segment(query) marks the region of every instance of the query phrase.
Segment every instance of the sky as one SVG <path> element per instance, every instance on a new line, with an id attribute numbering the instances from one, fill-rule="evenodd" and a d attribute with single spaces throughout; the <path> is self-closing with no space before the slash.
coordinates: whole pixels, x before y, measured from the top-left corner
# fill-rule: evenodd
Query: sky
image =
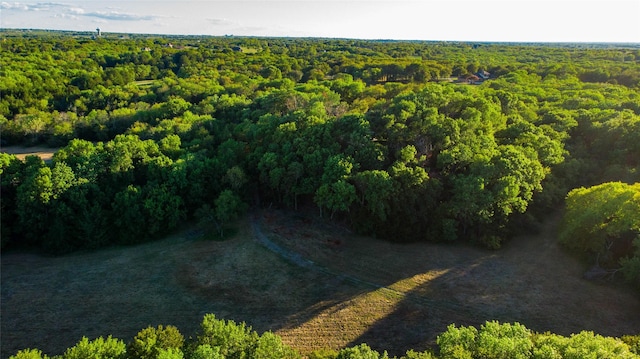
<path id="1" fill-rule="evenodd" d="M 100 28 L 103 33 L 141 33 L 154 34 L 304 37 L 453 41 L 560 42 L 629 42 L 640 43 L 640 0 L 462 0 L 382 1 L 360 0 L 338 1 L 299 0 L 295 1 L 263 0 L 252 1 L 186 0 L 127 0 L 86 0 L 34 1 L 0 1 L 0 28 L 15 28 L 90 31 Z"/>

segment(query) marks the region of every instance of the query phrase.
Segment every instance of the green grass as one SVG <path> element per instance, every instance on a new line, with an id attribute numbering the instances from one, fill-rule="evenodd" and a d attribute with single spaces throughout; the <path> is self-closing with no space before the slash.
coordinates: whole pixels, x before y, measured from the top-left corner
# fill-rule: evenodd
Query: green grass
<path id="1" fill-rule="evenodd" d="M 540 235 L 517 238 L 500 251 L 488 251 L 469 247 L 432 244 L 395 244 L 358 236 L 309 216 L 301 217 L 268 210 L 260 218 L 262 233 L 287 250 L 295 252 L 316 263 L 312 268 L 302 268 L 265 248 L 254 239 L 249 218 L 238 223 L 236 233 L 224 230 L 231 238 L 216 241 L 217 233 L 205 232 L 198 238 L 191 229 L 156 242 L 125 248 L 115 248 L 54 258 L 14 252 L 2 254 L 1 357 L 6 358 L 21 348 L 36 347 L 50 354 L 59 354 L 85 335 L 91 338 L 111 334 L 128 342 L 139 330 L 151 325 L 166 324 L 176 325 L 186 337 L 194 335 L 204 313 L 214 313 L 220 318 L 246 322 L 259 332 L 271 330 L 304 353 L 323 348 L 338 348 L 367 341 L 375 350 L 388 349 L 392 355 L 401 354 L 409 348 L 423 349 L 434 343 L 435 338 L 448 324 L 479 325 L 486 320 L 517 321 L 536 331 L 551 331 L 566 335 L 583 330 L 591 330 L 606 335 L 634 334 L 640 326 L 640 302 L 637 295 L 614 283 L 596 284 L 581 279 L 584 267 L 557 247 L 554 237 L 555 221 L 550 221 Z"/>

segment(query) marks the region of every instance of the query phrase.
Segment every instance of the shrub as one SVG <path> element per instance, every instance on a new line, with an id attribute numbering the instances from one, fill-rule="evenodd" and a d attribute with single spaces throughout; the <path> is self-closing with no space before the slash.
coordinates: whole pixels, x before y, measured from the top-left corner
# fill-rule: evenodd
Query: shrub
<path id="1" fill-rule="evenodd" d="M 363 343 L 357 346 L 340 350 L 336 358 L 337 359 L 388 359 L 388 354 L 384 351 L 383 355 L 372 349 L 366 344 Z"/>
<path id="2" fill-rule="evenodd" d="M 534 341 L 533 358 L 540 359 L 580 359 L 584 358 L 595 359 L 613 358 L 622 359 L 626 359 L 637 358 L 624 341 L 616 338 L 601 336 L 588 331 L 583 331 L 568 337 L 564 337 L 559 335 L 547 333 L 534 336 Z"/>
<path id="3" fill-rule="evenodd" d="M 198 345 L 208 344 L 212 347 L 219 347 L 220 352 L 226 359 L 230 359 L 252 357 L 257 345 L 259 335 L 244 323 L 238 324 L 232 321 L 226 321 L 217 319 L 214 314 L 207 314 L 203 319 L 201 326 L 201 333 L 198 337 Z"/>
<path id="4" fill-rule="evenodd" d="M 634 354 L 640 355 L 640 334 L 636 335 L 626 335 L 621 337 L 621 340 L 629 346 L 631 352 L 636 353 Z"/>
<path id="5" fill-rule="evenodd" d="M 127 346 L 127 356 L 132 359 L 158 359 L 161 350 L 165 350 L 181 349 L 184 343 L 184 338 L 177 328 L 173 326 L 168 326 L 164 327 L 161 325 L 156 328 L 150 326 L 140 331 Z"/>
<path id="6" fill-rule="evenodd" d="M 258 340 L 256 349 L 255 350 L 253 358 L 256 359 L 268 359 L 272 358 L 277 359 L 293 359 L 301 357 L 297 352 L 283 343 L 281 337 L 270 332 L 265 332 Z"/>
<path id="7" fill-rule="evenodd" d="M 477 353 L 480 357 L 490 359 L 522 359 L 530 357 L 533 344 L 530 331 L 524 326 L 518 323 L 510 324 L 509 323 L 501 324 L 495 321 L 482 324 L 477 341 Z"/>
<path id="8" fill-rule="evenodd" d="M 90 342 L 87 337 L 83 337 L 75 346 L 70 348 L 63 354 L 62 359 L 85 359 L 89 358 L 94 359 L 124 359 L 126 356 L 126 345 L 122 340 L 116 339 L 110 336 L 105 339 L 102 336 Z"/>
<path id="9" fill-rule="evenodd" d="M 338 352 L 334 350 L 328 349 L 317 349 L 319 350 L 315 350 L 308 355 L 308 359 L 336 359 Z"/>
<path id="10" fill-rule="evenodd" d="M 219 353 L 221 352 L 219 347 L 212 347 L 208 344 L 201 344 L 203 345 L 198 345 L 188 358 L 193 359 L 225 359 L 223 355 Z"/>
<path id="11" fill-rule="evenodd" d="M 49 357 L 43 354 L 40 350 L 36 349 L 24 349 L 26 350 L 21 350 L 16 354 L 10 357 L 9 359 L 48 359 Z"/>
<path id="12" fill-rule="evenodd" d="M 402 359 L 437 359 L 436 355 L 434 354 L 430 351 L 418 352 L 413 351 L 415 350 L 410 350 L 406 352 L 405 356 L 402 357 Z"/>
<path id="13" fill-rule="evenodd" d="M 444 359 L 473 359 L 473 354 L 476 350 L 476 339 L 478 332 L 474 326 L 457 328 L 454 324 L 448 326 L 446 331 L 437 337 L 437 343 L 440 349 L 440 356 Z"/>
<path id="14" fill-rule="evenodd" d="M 183 352 L 179 349 L 174 348 L 170 348 L 168 349 L 159 349 L 158 351 L 157 358 L 160 359 L 182 359 L 185 357 L 184 356 Z"/>
<path id="15" fill-rule="evenodd" d="M 628 359 L 636 358 L 638 357 L 629 351 L 629 346 L 619 339 L 601 336 L 589 331 L 583 331 L 577 334 L 571 335 L 568 341 L 568 344 L 562 356 L 567 359 L 579 359 L 584 358 L 603 359 L 607 358 Z"/>

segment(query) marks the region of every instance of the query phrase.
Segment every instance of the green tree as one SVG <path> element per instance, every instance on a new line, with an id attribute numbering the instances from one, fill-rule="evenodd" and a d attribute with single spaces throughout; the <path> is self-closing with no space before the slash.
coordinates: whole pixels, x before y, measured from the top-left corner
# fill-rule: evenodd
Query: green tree
<path id="1" fill-rule="evenodd" d="M 122 359 L 126 358 L 126 346 L 124 342 L 118 339 L 113 338 L 110 336 L 106 338 L 100 337 L 93 340 L 84 337 L 74 346 L 66 350 L 61 359 L 84 359 L 88 358 L 103 359 Z"/>
<path id="2" fill-rule="evenodd" d="M 157 358 L 160 359 L 183 359 L 184 357 L 184 353 L 179 349 L 174 348 L 170 348 L 168 349 L 159 349 Z"/>
<path id="3" fill-rule="evenodd" d="M 436 355 L 429 351 L 419 352 L 417 352 L 413 350 L 410 350 L 406 352 L 406 354 L 401 358 L 404 359 L 437 359 Z"/>
<path id="4" fill-rule="evenodd" d="M 214 314 L 205 315 L 201 324 L 200 333 L 197 338 L 198 345 L 208 345 L 213 348 L 219 348 L 220 354 L 227 359 L 239 359 L 251 357 L 254 354 L 259 335 L 244 323 L 238 324 L 232 321 L 225 321 L 216 318 Z"/>
<path id="5" fill-rule="evenodd" d="M 330 212 L 332 218 L 336 211 L 347 211 L 351 205 L 356 199 L 356 191 L 353 185 L 344 180 L 339 180 L 333 183 L 321 185 L 316 192 L 314 199 L 315 203 L 320 207 L 322 216 L 322 208 L 327 208 Z"/>
<path id="6" fill-rule="evenodd" d="M 437 343 L 439 347 L 439 354 L 442 359 L 470 359 L 474 358 L 474 353 L 476 352 L 478 331 L 475 327 L 457 327 L 453 324 L 448 326 L 446 331 L 437 336 Z"/>
<path id="7" fill-rule="evenodd" d="M 382 220 L 386 220 L 388 213 L 388 202 L 393 192 L 393 182 L 387 171 L 377 170 L 358 172 L 354 177 L 355 185 L 360 199 L 360 203 L 369 211 L 374 218 Z"/>
<path id="8" fill-rule="evenodd" d="M 177 328 L 171 325 L 165 326 L 160 325 L 156 328 L 150 326 L 138 332 L 131 342 L 127 346 L 127 357 L 133 359 L 159 359 L 163 357 L 162 352 L 169 350 L 181 350 L 184 343 L 184 338 Z"/>
<path id="9" fill-rule="evenodd" d="M 191 353 L 189 357 L 191 359 L 226 359 L 220 352 L 220 347 L 216 346 L 212 347 L 211 345 L 207 344 L 201 344 L 196 347 Z"/>
<path id="10" fill-rule="evenodd" d="M 45 165 L 41 159 L 35 156 L 28 156 L 26 160 L 23 180 L 17 188 L 16 199 L 16 212 L 18 219 L 18 226 L 27 240 L 33 243 L 38 243 L 47 232 L 50 218 L 49 214 L 51 209 L 50 202 L 54 196 L 53 187 L 53 183 L 51 177 L 51 169 Z"/>
<path id="11" fill-rule="evenodd" d="M 491 321 L 482 325 L 477 338 L 477 354 L 481 357 L 489 359 L 525 359 L 530 357 L 533 344 L 531 337 L 531 332 L 524 326 L 518 323 L 511 324 L 507 323 L 501 324 L 495 321 Z"/>
<path id="12" fill-rule="evenodd" d="M 44 354 L 38 349 L 25 349 L 19 351 L 14 355 L 10 356 L 9 359 L 48 359 L 49 357 L 45 354 Z"/>
<path id="13" fill-rule="evenodd" d="M 240 197 L 230 190 L 223 190 L 213 204 L 215 204 L 215 217 L 218 223 L 221 238 L 224 236 L 224 227 L 231 221 L 237 219 L 242 212 L 244 212 L 246 205 L 240 198 Z"/>
<path id="14" fill-rule="evenodd" d="M 301 356 L 294 350 L 283 343 L 281 337 L 270 332 L 265 332 L 259 337 L 254 353 L 252 357 L 256 359 L 297 359 Z"/>
<path id="15" fill-rule="evenodd" d="M 560 242 L 569 248 L 578 252 L 597 256 L 599 264 L 605 266 L 617 266 L 622 258 L 630 258 L 622 261 L 629 268 L 635 268 L 637 259 L 638 238 L 640 231 L 640 182 L 631 185 L 620 182 L 611 182 L 587 188 L 582 187 L 571 191 L 567 196 L 566 203 L 566 209 L 559 235 Z M 634 253 L 633 249 L 634 238 L 636 242 L 636 249 Z"/>
<path id="16" fill-rule="evenodd" d="M 386 351 L 382 354 L 372 349 L 365 343 L 352 347 L 343 349 L 338 352 L 336 359 L 389 359 Z"/>

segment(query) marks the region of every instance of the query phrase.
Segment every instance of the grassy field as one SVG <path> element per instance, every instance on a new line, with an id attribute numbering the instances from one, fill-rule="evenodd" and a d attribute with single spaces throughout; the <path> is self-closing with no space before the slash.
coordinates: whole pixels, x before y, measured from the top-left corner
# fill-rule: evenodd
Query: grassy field
<path id="1" fill-rule="evenodd" d="M 1 323 L 1 357 L 6 358 L 21 348 L 37 347 L 50 354 L 58 354 L 84 336 L 93 337 L 111 334 L 128 342 L 140 329 L 150 325 L 175 324 L 185 336 L 194 335 L 204 314 L 211 312 L 222 318 L 245 321 L 259 331 L 273 330 L 302 352 L 325 347 L 336 348 L 366 342 L 376 349 L 388 349 L 391 354 L 401 354 L 409 348 L 424 349 L 450 324 L 478 325 L 487 320 L 518 321 L 537 331 L 551 331 L 566 335 L 583 330 L 616 336 L 640 332 L 640 301 L 638 295 L 614 283 L 594 283 L 581 279 L 585 268 L 558 248 L 554 241 L 555 220 L 549 220 L 541 234 L 515 238 L 501 251 L 487 251 L 476 248 L 423 243 L 402 245 L 352 235 L 344 229 L 324 223 L 311 216 L 296 216 L 276 211 L 266 211 L 258 216 L 260 234 L 279 246 L 285 253 L 295 253 L 311 264 L 303 267 L 259 243 L 248 218 L 239 224 L 236 236 L 226 241 L 213 241 L 188 235 L 189 229 L 160 241 L 128 248 L 115 248 L 54 258 L 14 252 L 2 254 Z"/>

